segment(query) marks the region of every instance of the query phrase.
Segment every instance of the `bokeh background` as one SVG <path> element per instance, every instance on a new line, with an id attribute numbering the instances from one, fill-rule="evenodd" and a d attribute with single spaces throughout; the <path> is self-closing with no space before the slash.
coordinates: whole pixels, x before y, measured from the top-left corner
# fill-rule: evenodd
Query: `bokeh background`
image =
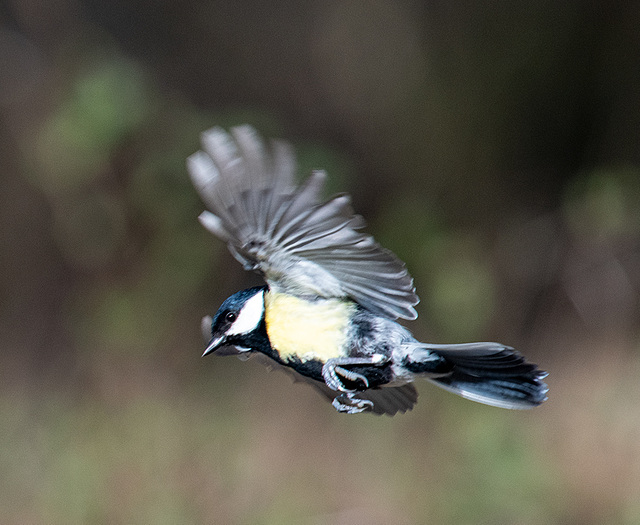
<path id="1" fill-rule="evenodd" d="M 11 0 L 0 3 L 0 517 L 1 523 L 440 524 L 638 524 L 640 517 L 640 3 L 618 1 L 447 2 L 387 1 L 126 0 Z M 307 386 L 293 385 L 287 376 L 231 358 L 201 359 L 200 317 L 214 312 L 225 296 L 256 283 L 195 220 L 203 207 L 189 183 L 183 160 L 199 147 L 199 133 L 210 126 L 251 123 L 267 136 L 290 139 L 298 152 L 301 175 L 318 166 L 329 170 L 331 191 L 349 191 L 370 232 L 408 263 L 422 299 L 412 328 L 420 339 L 438 342 L 498 340 L 516 347 L 549 372 L 550 401 L 534 411 L 514 412 L 473 404 L 421 382 L 419 403 L 412 412 L 392 418 L 340 415 Z"/>

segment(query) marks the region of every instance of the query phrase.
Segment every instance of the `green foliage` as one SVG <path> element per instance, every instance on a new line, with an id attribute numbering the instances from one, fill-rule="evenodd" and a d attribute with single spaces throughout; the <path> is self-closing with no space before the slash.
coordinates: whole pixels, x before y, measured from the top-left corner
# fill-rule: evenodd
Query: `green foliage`
<path id="1" fill-rule="evenodd" d="M 93 63 L 77 72 L 68 89 L 68 95 L 63 96 L 59 104 L 44 123 L 36 139 L 35 147 L 37 166 L 35 182 L 44 190 L 52 194 L 75 191 L 99 177 L 109 159 L 112 149 L 141 124 L 151 109 L 152 97 L 140 67 L 132 61 L 118 57 L 110 57 Z"/>
<path id="2" fill-rule="evenodd" d="M 583 239 L 604 240 L 636 235 L 640 232 L 640 171 L 635 167 L 629 167 L 598 169 L 575 179 L 566 192 L 564 212 L 569 226 L 576 235 Z"/>

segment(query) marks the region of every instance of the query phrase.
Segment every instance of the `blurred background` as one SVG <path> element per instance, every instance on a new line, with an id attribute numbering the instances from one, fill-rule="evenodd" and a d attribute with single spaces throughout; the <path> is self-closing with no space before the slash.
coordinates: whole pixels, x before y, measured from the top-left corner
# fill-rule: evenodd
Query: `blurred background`
<path id="1" fill-rule="evenodd" d="M 254 0 L 115 0 L 11 0 L 0 3 L 0 506 L 2 523 L 441 524 L 640 524 L 640 60 L 640 3 L 619 1 L 449 2 L 445 1 L 261 2 Z M 232 358 L 201 359 L 200 319 L 233 292 L 257 283 L 195 219 L 203 207 L 190 184 L 183 161 L 199 147 L 199 133 L 215 124 L 226 127 L 249 122 L 269 137 L 285 137 L 296 146 L 301 176 L 320 166 L 329 170 L 331 192 L 348 191 L 376 238 L 407 262 L 421 297 L 418 320 L 410 325 L 418 338 L 434 342 L 497 340 L 515 347 L 549 371 L 550 401 L 534 411 L 511 412 L 467 402 L 421 382 L 419 403 L 412 412 L 392 418 L 340 415 L 308 387 L 292 384 L 288 377 Z"/>

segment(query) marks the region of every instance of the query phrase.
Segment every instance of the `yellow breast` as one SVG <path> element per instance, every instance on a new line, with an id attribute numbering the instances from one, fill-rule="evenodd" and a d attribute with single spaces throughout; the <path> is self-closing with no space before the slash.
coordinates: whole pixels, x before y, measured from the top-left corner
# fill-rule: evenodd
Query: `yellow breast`
<path id="1" fill-rule="evenodd" d="M 265 321 L 267 333 L 272 347 L 277 350 L 283 360 L 293 357 L 298 357 L 303 361 L 312 359 L 325 360 L 345 355 L 347 349 L 348 323 L 356 304 L 337 299 L 322 299 L 310 301 L 289 295 L 276 293 L 270 291 L 265 294 Z"/>

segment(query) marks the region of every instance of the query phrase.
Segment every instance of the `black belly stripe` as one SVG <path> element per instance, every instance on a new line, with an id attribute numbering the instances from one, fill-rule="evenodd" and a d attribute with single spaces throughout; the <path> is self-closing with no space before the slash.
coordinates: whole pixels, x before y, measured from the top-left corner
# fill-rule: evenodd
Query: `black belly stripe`
<path id="1" fill-rule="evenodd" d="M 341 377 L 343 383 L 346 388 L 363 391 L 369 388 L 374 388 L 379 387 L 388 383 L 393 379 L 393 373 L 390 362 L 380 366 L 344 366 L 345 369 L 364 375 L 368 379 L 369 386 L 364 385 L 361 381 L 349 381 Z M 319 360 L 313 359 L 314 360 L 301 361 L 298 357 L 288 358 L 285 364 L 303 375 L 319 381 L 324 382 L 322 371 L 324 363 Z"/>
<path id="2" fill-rule="evenodd" d="M 298 373 L 316 380 L 324 382 L 322 374 L 322 370 L 324 363 L 316 359 L 302 361 L 299 357 L 289 357 L 284 363 L 298 372 Z"/>

